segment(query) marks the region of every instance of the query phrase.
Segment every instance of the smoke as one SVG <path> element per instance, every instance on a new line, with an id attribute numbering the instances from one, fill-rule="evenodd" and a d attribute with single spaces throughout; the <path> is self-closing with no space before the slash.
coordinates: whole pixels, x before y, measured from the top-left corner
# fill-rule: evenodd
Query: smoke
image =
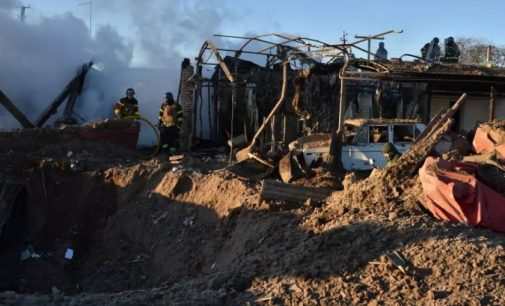
<path id="1" fill-rule="evenodd" d="M 126 88 L 134 86 L 139 101 L 141 114 L 155 122 L 163 94 L 168 91 L 177 94 L 180 64 L 184 57 L 192 58 L 197 55 L 200 45 L 214 33 L 218 32 L 223 19 L 228 15 L 227 11 L 206 1 L 164 1 L 160 0 L 146 1 L 125 0 L 97 1 L 97 10 L 104 16 L 113 17 L 127 23 L 129 27 L 124 36 L 120 35 L 117 28 L 111 25 L 100 25 L 91 38 L 86 22 L 70 14 L 43 18 L 35 24 L 22 23 L 13 17 L 12 11 L 19 3 L 14 0 L 0 0 L 0 87 L 27 116 L 30 120 L 35 120 L 38 116 L 58 94 L 84 63 L 94 61 L 96 69 L 91 70 L 88 74 L 82 99 L 78 101 L 77 113 L 87 121 L 110 116 L 113 103 L 123 96 Z M 18 123 L 0 106 L 0 129 L 20 127 Z M 144 143 L 151 141 L 144 138 Z"/>
<path id="2" fill-rule="evenodd" d="M 16 7 L 19 7 L 20 5 L 19 1 L 17 0 L 3 0 L 1 1 L 0 2 L 0 10 L 11 10 Z"/>
<path id="3" fill-rule="evenodd" d="M 0 68 L 0 87 L 31 120 L 35 119 L 72 77 L 83 63 L 91 60 L 93 56 L 93 42 L 89 36 L 88 30 L 82 21 L 70 15 L 66 15 L 48 19 L 41 20 L 40 24 L 34 25 L 22 23 L 12 17 L 6 12 L 0 11 Z M 0 108 L 1 121 L 0 128 L 14 128 L 12 117 Z"/>
<path id="4" fill-rule="evenodd" d="M 154 0 L 147 1 L 127 0 L 112 0 L 98 3 L 98 8 L 120 16 L 126 16 L 129 20 L 132 27 L 130 31 L 134 36 L 135 42 L 135 52 L 139 51 L 140 64 L 151 67 L 164 67 L 171 68 L 174 64 L 179 65 L 180 60 L 186 55 L 195 55 L 203 41 L 209 38 L 218 31 L 223 21 L 233 16 L 223 7 L 219 7 L 209 1 L 182 0 L 176 1 Z"/>

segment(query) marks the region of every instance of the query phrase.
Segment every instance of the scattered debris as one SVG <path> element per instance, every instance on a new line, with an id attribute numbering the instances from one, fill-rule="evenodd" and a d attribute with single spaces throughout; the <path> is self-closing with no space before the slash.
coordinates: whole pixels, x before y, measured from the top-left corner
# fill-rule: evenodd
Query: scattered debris
<path id="1" fill-rule="evenodd" d="M 234 56 L 221 57 L 223 50 L 206 41 L 198 60 L 200 69 L 208 50 L 217 61 L 213 77 L 204 79 L 197 68 L 195 92 L 201 114 L 207 108 L 212 146 L 173 156 L 162 155 L 144 161 L 135 149 L 139 134 L 139 125 L 130 121 L 105 120 L 80 126 L 71 125 L 70 113 L 84 78 L 86 66 L 34 124 L 41 126 L 68 97 L 68 106 L 60 128 L 31 129 L 0 133 L 0 201 L 0 305 L 37 304 L 135 305 L 140 304 L 242 305 L 255 304 L 289 305 L 434 304 L 504 304 L 502 276 L 505 272 L 503 235 L 467 225 L 473 225 L 503 232 L 505 215 L 504 123 L 498 120 L 479 125 L 474 138 L 451 131 L 457 112 L 463 112 L 473 93 L 464 94 L 433 117 L 433 95 L 451 83 L 451 93 L 462 91 L 461 79 L 476 81 L 469 89 L 480 92 L 492 83 L 492 119 L 496 113 L 494 97 L 505 71 L 425 62 L 422 58 L 414 62 L 351 59 L 347 50 L 361 43 L 330 44 L 305 38 L 273 34 L 250 38 Z M 269 54 L 266 68 L 239 58 L 246 45 L 254 41 L 268 45 L 259 55 Z M 31 125 L 1 93 L 0 100 L 23 125 Z M 386 160 L 384 149 L 390 145 L 402 156 Z M 437 218 L 465 224 L 437 222 L 418 206 L 420 202 Z M 325 51 L 318 56 L 333 58 L 328 63 L 315 60 L 314 51 Z M 288 42 L 278 43 L 266 40 L 272 35 Z M 390 31 L 364 39 L 369 41 L 394 32 Z M 206 97 L 202 92 L 202 81 L 209 90 Z M 196 134 L 206 129 L 201 122 Z M 234 155 L 239 162 L 229 166 Z"/>
<path id="2" fill-rule="evenodd" d="M 24 249 L 20 256 L 20 260 L 23 261 L 30 259 L 37 259 L 41 258 L 41 255 L 37 254 L 33 248 L 33 246 L 29 244 L 25 250 Z"/>
<path id="3" fill-rule="evenodd" d="M 271 180 L 264 180 L 262 184 L 261 194 L 261 198 L 265 200 L 285 201 L 289 202 L 300 203 L 304 203 L 309 200 L 315 203 L 321 203 L 333 193 L 333 190 L 326 189 L 320 188 L 314 188 L 302 187 L 294 185 L 279 182 Z"/>
<path id="4" fill-rule="evenodd" d="M 395 250 L 391 253 L 387 255 L 393 265 L 400 270 L 403 274 L 408 274 L 409 263 L 401 253 Z"/>

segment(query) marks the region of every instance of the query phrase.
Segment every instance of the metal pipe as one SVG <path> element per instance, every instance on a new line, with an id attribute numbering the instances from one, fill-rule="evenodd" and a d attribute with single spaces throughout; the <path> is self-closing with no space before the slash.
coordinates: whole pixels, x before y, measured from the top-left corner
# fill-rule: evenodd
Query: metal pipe
<path id="1" fill-rule="evenodd" d="M 238 152 L 236 157 L 238 161 L 242 161 L 250 158 L 248 154 L 249 154 L 255 145 L 259 137 L 263 132 L 282 105 L 284 101 L 286 94 L 288 73 L 287 72 L 289 63 L 289 59 L 287 59 L 283 62 L 282 73 L 282 81 L 281 94 L 279 98 L 271 111 L 260 127 L 256 132 L 252 139 L 252 140 L 248 147 L 245 148 Z"/>
<path id="2" fill-rule="evenodd" d="M 271 55 L 270 53 L 266 53 L 259 51 L 260 52 L 255 51 L 251 51 L 237 50 L 221 48 L 217 48 L 218 51 L 227 52 L 236 52 L 248 54 L 262 55 L 267 56 Z"/>
<path id="3" fill-rule="evenodd" d="M 199 107 L 199 137 L 202 138 L 203 138 L 203 103 L 203 91 L 201 86 L 200 85 L 198 90 L 199 98 L 199 102 L 200 100 Z"/>
<path id="4" fill-rule="evenodd" d="M 370 39 L 374 39 L 375 38 L 384 36 L 389 34 L 394 33 L 400 34 L 403 33 L 403 30 L 398 31 L 392 30 L 390 30 L 382 33 L 370 36 L 365 39 L 362 39 L 351 43 L 351 45 L 353 45 L 361 43 L 366 41 Z"/>
<path id="5" fill-rule="evenodd" d="M 237 98 L 237 89 L 236 78 L 238 74 L 238 62 L 237 57 L 235 57 L 234 70 L 234 75 L 232 85 L 232 91 L 231 112 L 231 117 L 230 138 L 230 148 L 229 163 L 231 164 L 233 161 L 233 153 L 234 145 L 233 147 L 234 129 L 234 122 L 235 118 L 234 117 L 236 100 Z"/>
<path id="6" fill-rule="evenodd" d="M 212 102 L 211 95 L 211 88 L 209 85 L 207 88 L 207 103 L 208 111 L 207 109 L 208 117 L 208 123 L 209 139 L 213 138 L 212 137 L 212 131 L 213 129 L 211 116 L 211 100 Z"/>
<path id="7" fill-rule="evenodd" d="M 382 76 L 377 76 L 379 75 L 369 77 L 351 76 L 344 76 L 343 78 L 346 80 L 363 81 L 386 80 L 394 81 L 399 82 L 444 82 L 465 83 L 469 83 L 490 84 L 500 84 L 505 85 L 505 81 L 494 81 L 472 80 L 466 80 L 462 79 L 460 80 L 440 78 L 410 78 L 406 77 L 404 78 L 396 77 L 392 77 L 382 73 Z M 364 74 L 363 72 L 359 73 L 353 72 L 348 72 L 348 74 Z"/>
<path id="8" fill-rule="evenodd" d="M 347 68 L 348 67 L 350 58 L 347 52 L 345 52 L 344 55 L 345 59 L 345 63 L 343 67 L 339 73 L 339 77 L 341 81 L 340 92 L 339 114 L 338 128 L 337 133 L 341 132 L 342 128 L 343 128 L 344 116 L 346 97 L 345 79 L 344 75 Z"/>

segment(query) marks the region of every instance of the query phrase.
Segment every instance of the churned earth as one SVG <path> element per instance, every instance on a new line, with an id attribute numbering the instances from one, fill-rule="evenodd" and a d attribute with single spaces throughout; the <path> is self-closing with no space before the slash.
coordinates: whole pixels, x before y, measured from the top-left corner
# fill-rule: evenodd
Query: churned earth
<path id="1" fill-rule="evenodd" d="M 0 305 L 357 305 L 505 305 L 505 236 L 488 230 L 437 221 L 417 202 L 421 189 L 416 175 L 408 174 L 413 161 L 406 158 L 390 168 L 344 185 L 344 190 L 336 191 L 324 204 L 273 205 L 260 199 L 261 182 L 246 180 L 222 168 L 218 158 L 197 156 L 179 166 L 171 165 L 164 156 L 142 162 L 134 153 L 109 150 L 81 142 L 57 148 L 24 146 L 23 151 L 34 154 L 22 157 L 13 143 L 10 150 L 2 147 L 0 160 L 5 170 L 1 179 L 22 182 L 25 189 L 18 195 L 13 216 L 4 229 L 0 246 Z M 20 254 L 29 244 L 39 257 L 20 261 Z M 81 168 L 70 167 L 80 157 L 84 160 L 97 160 Z M 69 245 L 76 251 L 72 261 L 65 261 L 63 256 Z"/>

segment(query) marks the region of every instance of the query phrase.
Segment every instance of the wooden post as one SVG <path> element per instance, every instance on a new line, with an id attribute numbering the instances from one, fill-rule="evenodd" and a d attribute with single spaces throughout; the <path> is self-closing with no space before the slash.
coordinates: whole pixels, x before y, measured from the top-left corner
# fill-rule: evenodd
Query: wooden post
<path id="1" fill-rule="evenodd" d="M 495 120 L 496 104 L 496 95 L 494 86 L 491 86 L 490 90 L 490 94 L 489 113 L 489 121 L 491 121 Z"/>

